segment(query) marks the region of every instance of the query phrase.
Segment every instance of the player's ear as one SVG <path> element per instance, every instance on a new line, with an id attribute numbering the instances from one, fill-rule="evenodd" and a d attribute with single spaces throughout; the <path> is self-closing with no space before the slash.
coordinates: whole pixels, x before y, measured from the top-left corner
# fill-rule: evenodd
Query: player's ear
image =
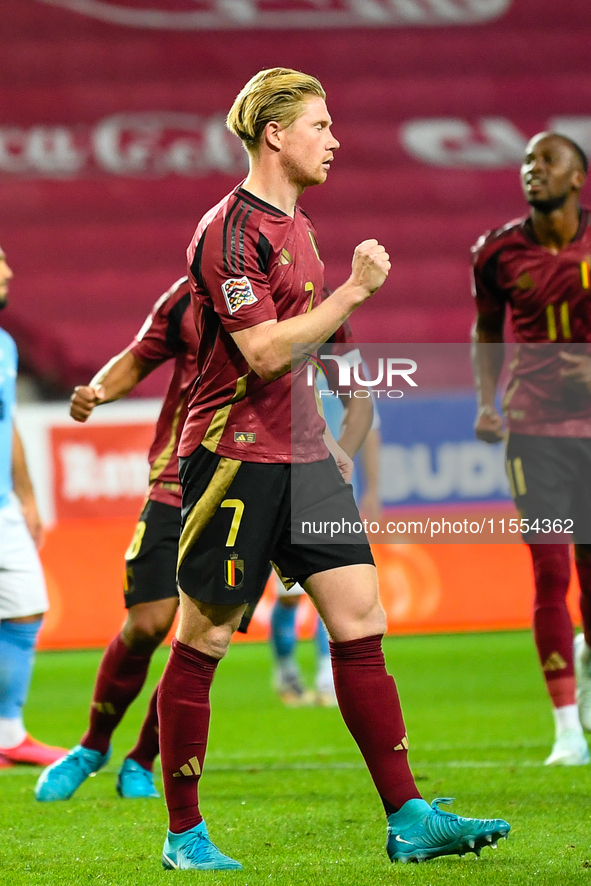
<path id="1" fill-rule="evenodd" d="M 281 146 L 281 134 L 283 131 L 283 127 L 276 121 L 269 121 L 266 125 L 264 131 L 264 139 L 268 146 L 273 150 L 278 151 Z"/>
<path id="2" fill-rule="evenodd" d="M 582 169 L 578 169 L 573 172 L 571 179 L 572 185 L 574 190 L 578 191 L 582 190 L 585 183 L 586 176 Z"/>

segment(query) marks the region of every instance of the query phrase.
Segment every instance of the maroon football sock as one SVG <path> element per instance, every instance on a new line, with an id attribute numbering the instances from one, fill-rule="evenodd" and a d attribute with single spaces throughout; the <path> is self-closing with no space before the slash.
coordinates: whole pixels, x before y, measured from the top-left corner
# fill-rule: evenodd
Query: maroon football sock
<path id="1" fill-rule="evenodd" d="M 210 689 L 218 662 L 214 658 L 180 642 L 175 638 L 172 643 L 170 656 L 161 680 L 158 697 L 158 716 L 160 727 L 160 747 L 163 781 L 169 816 L 169 828 L 174 833 L 181 833 L 190 829 L 202 821 L 198 803 L 198 784 L 205 757 L 210 717 Z"/>
<path id="2" fill-rule="evenodd" d="M 121 635 L 117 635 L 106 649 L 97 674 L 90 713 L 90 726 L 80 742 L 84 747 L 106 753 L 110 743 L 111 735 L 121 720 L 127 709 L 140 692 L 147 676 L 151 655 L 139 655 L 131 652 L 121 639 Z"/>
<path id="3" fill-rule="evenodd" d="M 548 691 L 555 708 L 575 703 L 575 687 L 573 657 L 573 628 L 566 602 L 566 597 L 570 581 L 570 549 L 568 544 L 529 544 L 533 564 L 535 589 L 533 624 L 534 638 Z"/>
<path id="4" fill-rule="evenodd" d="M 408 764 L 408 741 L 396 686 L 393 678 L 386 671 L 380 635 L 345 642 L 331 642 L 330 647 L 336 693 L 341 713 L 347 726 L 358 745 L 384 805 L 387 814 L 397 811 L 408 800 L 421 797 Z"/>
<path id="5" fill-rule="evenodd" d="M 580 588 L 580 593 L 579 602 L 583 629 L 587 645 L 591 647 L 591 560 L 587 558 L 580 558 L 575 555 L 575 560 Z"/>
<path id="6" fill-rule="evenodd" d="M 158 725 L 157 704 L 158 684 L 154 690 L 149 703 L 148 710 L 140 731 L 136 745 L 126 757 L 130 759 L 152 772 L 154 761 L 159 752 L 159 732 Z"/>

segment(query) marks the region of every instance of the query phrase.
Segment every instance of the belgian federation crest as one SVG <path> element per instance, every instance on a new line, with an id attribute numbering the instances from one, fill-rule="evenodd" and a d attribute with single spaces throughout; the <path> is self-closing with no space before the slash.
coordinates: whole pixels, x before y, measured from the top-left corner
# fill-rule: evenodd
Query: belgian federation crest
<path id="1" fill-rule="evenodd" d="M 244 579 L 244 560 L 233 557 L 224 561 L 224 575 L 226 587 L 238 589 L 242 586 Z"/>

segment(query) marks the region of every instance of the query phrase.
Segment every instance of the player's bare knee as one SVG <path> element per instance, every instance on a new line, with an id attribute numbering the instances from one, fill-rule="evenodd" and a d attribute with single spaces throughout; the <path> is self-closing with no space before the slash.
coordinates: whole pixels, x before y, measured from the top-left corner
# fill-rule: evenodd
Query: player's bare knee
<path id="1" fill-rule="evenodd" d="M 332 639 L 339 643 L 371 636 L 382 636 L 386 633 L 387 625 L 385 613 L 380 603 L 376 605 L 372 605 L 365 608 L 361 607 L 353 608 L 335 613 L 329 619 L 328 629 Z"/>
<path id="2" fill-rule="evenodd" d="M 122 640 L 131 651 L 140 654 L 148 654 L 157 648 L 164 640 L 171 626 L 171 619 L 166 617 L 159 613 L 146 611 L 137 612 L 131 610 L 122 630 Z"/>
<path id="3" fill-rule="evenodd" d="M 379 602 L 377 605 L 372 607 L 371 609 L 362 620 L 363 625 L 366 631 L 366 636 L 385 635 L 387 628 L 387 624 L 386 615 L 384 610 Z"/>
<path id="4" fill-rule="evenodd" d="M 217 630 L 207 634 L 201 638 L 201 647 L 204 652 L 214 658 L 219 660 L 225 657 L 229 647 L 232 634 L 231 630 L 227 632 L 223 631 Z"/>
<path id="5" fill-rule="evenodd" d="M 165 638 L 167 631 L 160 629 L 152 623 L 136 623 L 126 624 L 122 631 L 122 640 L 131 652 L 139 654 L 148 654 L 156 649 Z"/>
<path id="6" fill-rule="evenodd" d="M 181 590 L 181 601 L 179 626 L 177 634 L 179 641 L 192 647 L 219 660 L 225 656 L 234 632 L 238 628 L 246 605 L 232 606 L 221 606 L 202 602 L 190 597 Z"/>
<path id="7" fill-rule="evenodd" d="M 351 615 L 350 622 L 351 628 L 359 637 L 366 636 L 384 635 L 386 633 L 387 625 L 385 612 L 380 602 L 376 601 L 365 609 L 359 610 Z"/>

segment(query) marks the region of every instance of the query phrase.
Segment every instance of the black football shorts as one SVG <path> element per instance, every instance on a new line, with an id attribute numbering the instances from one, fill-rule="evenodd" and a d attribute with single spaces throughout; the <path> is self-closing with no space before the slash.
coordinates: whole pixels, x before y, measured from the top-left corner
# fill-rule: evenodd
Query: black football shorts
<path id="1" fill-rule="evenodd" d="M 126 566 L 124 591 L 126 608 L 142 603 L 147 603 L 178 596 L 176 577 L 181 514 L 180 508 L 148 499 L 139 518 L 130 546 L 125 555 Z"/>
<path id="2" fill-rule="evenodd" d="M 351 487 L 344 482 L 333 458 L 302 465 L 244 462 L 217 455 L 200 446 L 188 457 L 179 459 L 179 474 L 183 487 L 182 526 L 179 547 L 178 584 L 185 593 L 202 602 L 224 605 L 256 604 L 262 594 L 269 575 L 269 562 L 273 563 L 288 588 L 296 581 L 302 584 L 310 575 L 342 566 L 363 563 L 373 564 L 372 554 L 364 532 L 360 531 L 346 543 L 336 543 L 317 537 L 292 539 L 292 525 L 298 524 L 298 513 L 315 516 L 314 505 L 331 501 L 331 513 L 339 512 L 350 522 L 361 522 Z M 297 477 L 297 483 L 293 484 L 292 471 Z M 292 515 L 292 500 L 297 513 Z"/>
<path id="3" fill-rule="evenodd" d="M 526 542 L 566 543 L 591 544 L 591 438 L 537 436 L 510 433 L 507 444 L 507 470 L 512 494 L 521 519 L 522 536 Z"/>

